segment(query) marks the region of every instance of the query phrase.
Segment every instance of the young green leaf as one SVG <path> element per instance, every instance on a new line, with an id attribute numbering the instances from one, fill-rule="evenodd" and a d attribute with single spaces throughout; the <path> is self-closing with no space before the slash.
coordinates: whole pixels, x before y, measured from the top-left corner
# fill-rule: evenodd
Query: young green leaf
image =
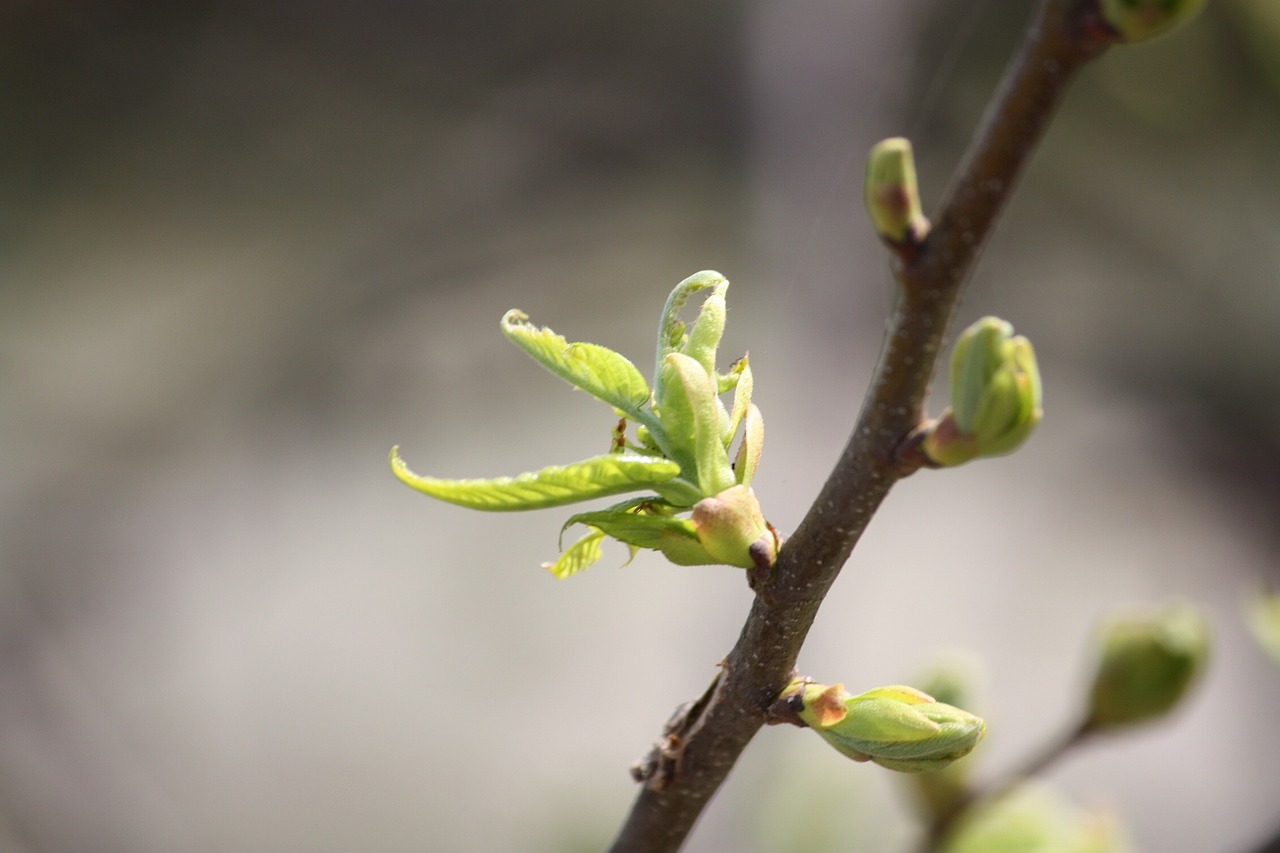
<path id="1" fill-rule="evenodd" d="M 602 531 L 593 528 L 562 553 L 554 563 L 544 563 L 543 567 L 549 571 L 558 579 L 567 578 L 591 566 L 602 557 L 602 546 L 605 535 Z"/>
<path id="2" fill-rule="evenodd" d="M 502 318 L 501 327 L 509 339 L 550 371 L 591 395 L 607 403 L 629 418 L 647 426 L 651 432 L 660 429 L 651 413 L 641 408 L 649 402 L 650 390 L 643 376 L 631 361 L 606 347 L 589 343 L 570 343 L 547 327 L 537 327 L 527 322 L 528 318 L 523 312 L 513 309 Z"/>
<path id="3" fill-rule="evenodd" d="M 685 476 L 689 477 L 686 459 L 692 454 L 697 483 L 705 496 L 713 496 L 733 485 L 735 481 L 722 438 L 721 408 L 715 382 L 695 359 L 682 353 L 670 353 L 664 362 L 664 381 L 668 388 L 666 400 L 661 416 L 667 428 L 673 451 L 681 453 L 680 460 L 686 464 Z"/>
<path id="4" fill-rule="evenodd" d="M 713 377 L 716 372 L 715 362 L 719 344 L 724 332 L 726 317 L 726 306 L 724 292 L 728 285 L 728 281 L 723 281 L 715 286 L 713 293 L 706 298 L 695 322 L 689 333 L 681 351 L 693 358 Z"/>
<path id="5" fill-rule="evenodd" d="M 656 550 L 661 548 L 664 539 L 673 535 L 697 541 L 697 533 L 691 521 L 666 515 L 642 513 L 631 509 L 612 508 L 575 514 L 566 523 L 566 527 L 576 523 L 581 523 L 602 530 L 605 534 L 622 542 L 636 547 Z"/>
<path id="6" fill-rule="evenodd" d="M 659 327 L 655 372 L 655 396 L 660 402 L 663 397 L 661 379 L 664 360 L 668 354 L 682 350 L 687 340 L 685 323 L 677 316 L 692 294 L 708 288 L 718 288 L 721 294 L 728 285 L 727 279 L 717 271 L 703 270 L 690 276 L 681 282 L 673 289 L 665 303 Z"/>
<path id="7" fill-rule="evenodd" d="M 748 356 L 745 355 L 731 366 L 730 373 L 720 378 L 718 390 L 723 393 L 732 388 L 735 392 L 728 426 L 723 437 L 723 442 L 727 448 L 731 442 L 750 404 L 753 388 L 753 377 L 749 365 Z"/>
<path id="8" fill-rule="evenodd" d="M 753 404 L 748 404 L 743 423 L 742 438 L 735 458 L 734 469 L 735 477 L 740 484 L 750 486 L 759 465 L 764 443 L 764 429 L 762 416 L 758 408 Z"/>
<path id="9" fill-rule="evenodd" d="M 678 464 L 667 459 L 631 454 L 606 454 L 565 466 L 553 466 L 512 478 L 448 480 L 414 474 L 400 457 L 397 446 L 391 450 L 390 461 L 393 472 L 405 484 L 432 497 L 472 509 L 495 511 L 515 511 L 552 507 L 649 488 L 674 478 L 680 471 Z"/>

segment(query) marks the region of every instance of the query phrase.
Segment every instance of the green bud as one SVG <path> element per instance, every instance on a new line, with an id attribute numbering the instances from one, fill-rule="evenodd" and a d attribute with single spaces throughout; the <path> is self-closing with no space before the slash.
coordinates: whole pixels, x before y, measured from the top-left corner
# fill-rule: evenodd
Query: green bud
<path id="1" fill-rule="evenodd" d="M 1022 784 L 1005 795 L 981 801 L 963 814 L 940 848 L 944 853 L 1134 853 L 1120 820 L 1106 810 L 1083 810 L 1069 802 L 1053 789 L 1034 782 Z"/>
<path id="2" fill-rule="evenodd" d="M 1209 629 L 1204 616 L 1190 604 L 1178 602 L 1154 612 L 1129 614 L 1114 619 L 1104 627 L 1099 661 L 1091 689 L 1088 728 L 1097 730 L 1143 722 L 1163 716 L 1177 705 L 1203 669 L 1209 654 Z"/>
<path id="3" fill-rule="evenodd" d="M 1184 24 L 1197 15 L 1205 4 L 1205 0 L 1100 0 L 1099 6 L 1104 19 L 1125 42 L 1132 43 L 1150 40 L 1163 35 Z"/>
<path id="4" fill-rule="evenodd" d="M 698 541 L 715 562 L 747 569 L 773 565 L 778 549 L 777 538 L 764 519 L 758 500 L 750 487 L 738 484 L 712 497 L 704 499 L 694 505 L 691 520 L 697 533 Z"/>
<path id="5" fill-rule="evenodd" d="M 841 684 L 831 686 L 796 680 L 781 696 L 801 720 L 841 753 L 857 761 L 871 761 L 887 768 L 903 772 L 936 771 L 969 753 L 984 736 L 986 727 L 982 719 L 960 709 L 937 701 L 926 693 L 907 686 L 893 686 L 878 688 L 856 696 L 848 695 Z"/>
<path id="6" fill-rule="evenodd" d="M 1247 603 L 1245 614 L 1247 627 L 1257 643 L 1276 663 L 1280 665 L 1280 595 L 1272 591 L 1266 591 L 1258 594 Z"/>
<path id="7" fill-rule="evenodd" d="M 929 224 L 922 211 L 911 143 L 906 138 L 889 138 L 878 143 L 869 151 L 864 191 L 864 201 L 876 231 L 883 239 L 893 243 L 920 242 L 927 232 Z"/>
<path id="8" fill-rule="evenodd" d="M 941 419 L 931 425 L 923 443 L 923 450 L 932 461 L 943 466 L 958 465 L 980 456 L 997 456 L 1012 452 L 1026 440 L 1043 416 L 1041 382 L 1032 345 L 1025 337 L 1014 335 L 1010 324 L 995 317 L 984 317 L 965 329 L 956 342 L 951 359 L 951 403 Z"/>

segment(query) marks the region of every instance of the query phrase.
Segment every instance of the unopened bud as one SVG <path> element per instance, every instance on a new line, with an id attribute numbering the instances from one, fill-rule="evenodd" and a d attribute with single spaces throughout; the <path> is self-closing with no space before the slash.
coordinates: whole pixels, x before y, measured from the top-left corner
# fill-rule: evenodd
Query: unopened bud
<path id="1" fill-rule="evenodd" d="M 871 761 L 887 768 L 903 772 L 937 771 L 970 752 L 985 734 L 985 722 L 980 718 L 953 706 L 938 702 L 926 693 L 907 686 L 892 686 L 879 688 L 851 697 L 840 684 L 830 686 L 797 680 L 781 696 L 802 721 L 843 754 L 858 761 Z"/>
<path id="2" fill-rule="evenodd" d="M 1026 337 L 1014 335 L 1011 324 L 996 317 L 985 317 L 970 325 L 956 341 L 951 362 L 951 404 L 941 419 L 932 425 L 923 442 L 924 453 L 934 462 L 943 466 L 958 465 L 980 456 L 997 456 L 1012 452 L 1026 440 L 1043 416 L 1041 382 L 1033 349 Z"/>
<path id="3" fill-rule="evenodd" d="M 1247 626 L 1258 645 L 1278 664 L 1280 664 L 1280 594 L 1273 591 L 1264 591 L 1247 603 L 1246 616 Z"/>
<path id="4" fill-rule="evenodd" d="M 1205 0 L 1100 0 L 1100 8 L 1103 18 L 1125 42 L 1132 43 L 1146 41 L 1164 35 L 1195 17 L 1205 5 Z"/>
<path id="5" fill-rule="evenodd" d="M 1209 630 L 1204 616 L 1189 603 L 1175 603 L 1155 612 L 1133 614 L 1116 618 L 1104 627 L 1099 662 L 1091 690 L 1088 728 L 1096 730 L 1142 722 L 1163 716 L 1178 704 L 1204 667 L 1209 653 Z"/>
<path id="6" fill-rule="evenodd" d="M 864 200 L 876 231 L 884 239 L 893 243 L 917 242 L 924 238 L 929 224 L 922 211 L 911 144 L 906 138 L 889 138 L 878 143 L 869 151 L 864 191 Z"/>

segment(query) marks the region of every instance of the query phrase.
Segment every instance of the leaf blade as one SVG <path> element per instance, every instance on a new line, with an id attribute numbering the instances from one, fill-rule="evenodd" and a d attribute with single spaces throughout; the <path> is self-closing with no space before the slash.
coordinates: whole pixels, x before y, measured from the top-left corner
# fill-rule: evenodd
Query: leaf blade
<path id="1" fill-rule="evenodd" d="M 574 543 L 560 555 L 554 563 L 543 563 L 542 567 L 546 569 L 559 580 L 570 577 L 590 567 L 602 557 L 602 546 L 605 536 L 602 531 L 592 528 L 589 532 Z"/>
<path id="2" fill-rule="evenodd" d="M 692 523 L 686 519 L 666 515 L 642 513 L 629 509 L 608 508 L 604 510 L 583 512 L 572 516 L 566 523 L 566 527 L 576 523 L 581 523 L 602 531 L 609 536 L 634 547 L 657 550 L 662 546 L 663 534 L 697 541 L 697 533 Z"/>
<path id="3" fill-rule="evenodd" d="M 523 312 L 513 309 L 504 316 L 501 322 L 502 331 L 510 340 L 550 371 L 580 389 L 610 405 L 630 418 L 655 429 L 654 418 L 641 408 L 649 401 L 650 389 L 645 379 L 633 363 L 615 351 L 599 345 L 583 342 L 571 343 L 548 327 L 535 327 Z"/>
<path id="4" fill-rule="evenodd" d="M 519 511 L 554 507 L 649 488 L 673 478 L 679 474 L 679 465 L 668 459 L 631 454 L 606 454 L 564 466 L 552 466 L 517 476 L 486 479 L 441 479 L 417 474 L 410 470 L 394 447 L 390 455 L 390 465 L 397 478 L 413 489 L 443 501 L 468 508 L 487 511 Z"/>

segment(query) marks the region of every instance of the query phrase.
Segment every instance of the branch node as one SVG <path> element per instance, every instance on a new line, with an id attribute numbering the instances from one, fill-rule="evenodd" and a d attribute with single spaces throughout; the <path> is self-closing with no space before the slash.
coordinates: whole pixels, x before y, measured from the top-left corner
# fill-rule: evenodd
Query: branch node
<path id="1" fill-rule="evenodd" d="M 684 753 L 690 741 L 701 728 L 709 710 L 717 702 L 727 669 L 727 662 L 722 662 L 717 673 L 704 693 L 696 700 L 679 706 L 665 725 L 661 739 L 654 744 L 647 755 L 631 765 L 630 772 L 633 780 L 656 792 L 664 791 L 678 780 L 682 772 Z"/>

